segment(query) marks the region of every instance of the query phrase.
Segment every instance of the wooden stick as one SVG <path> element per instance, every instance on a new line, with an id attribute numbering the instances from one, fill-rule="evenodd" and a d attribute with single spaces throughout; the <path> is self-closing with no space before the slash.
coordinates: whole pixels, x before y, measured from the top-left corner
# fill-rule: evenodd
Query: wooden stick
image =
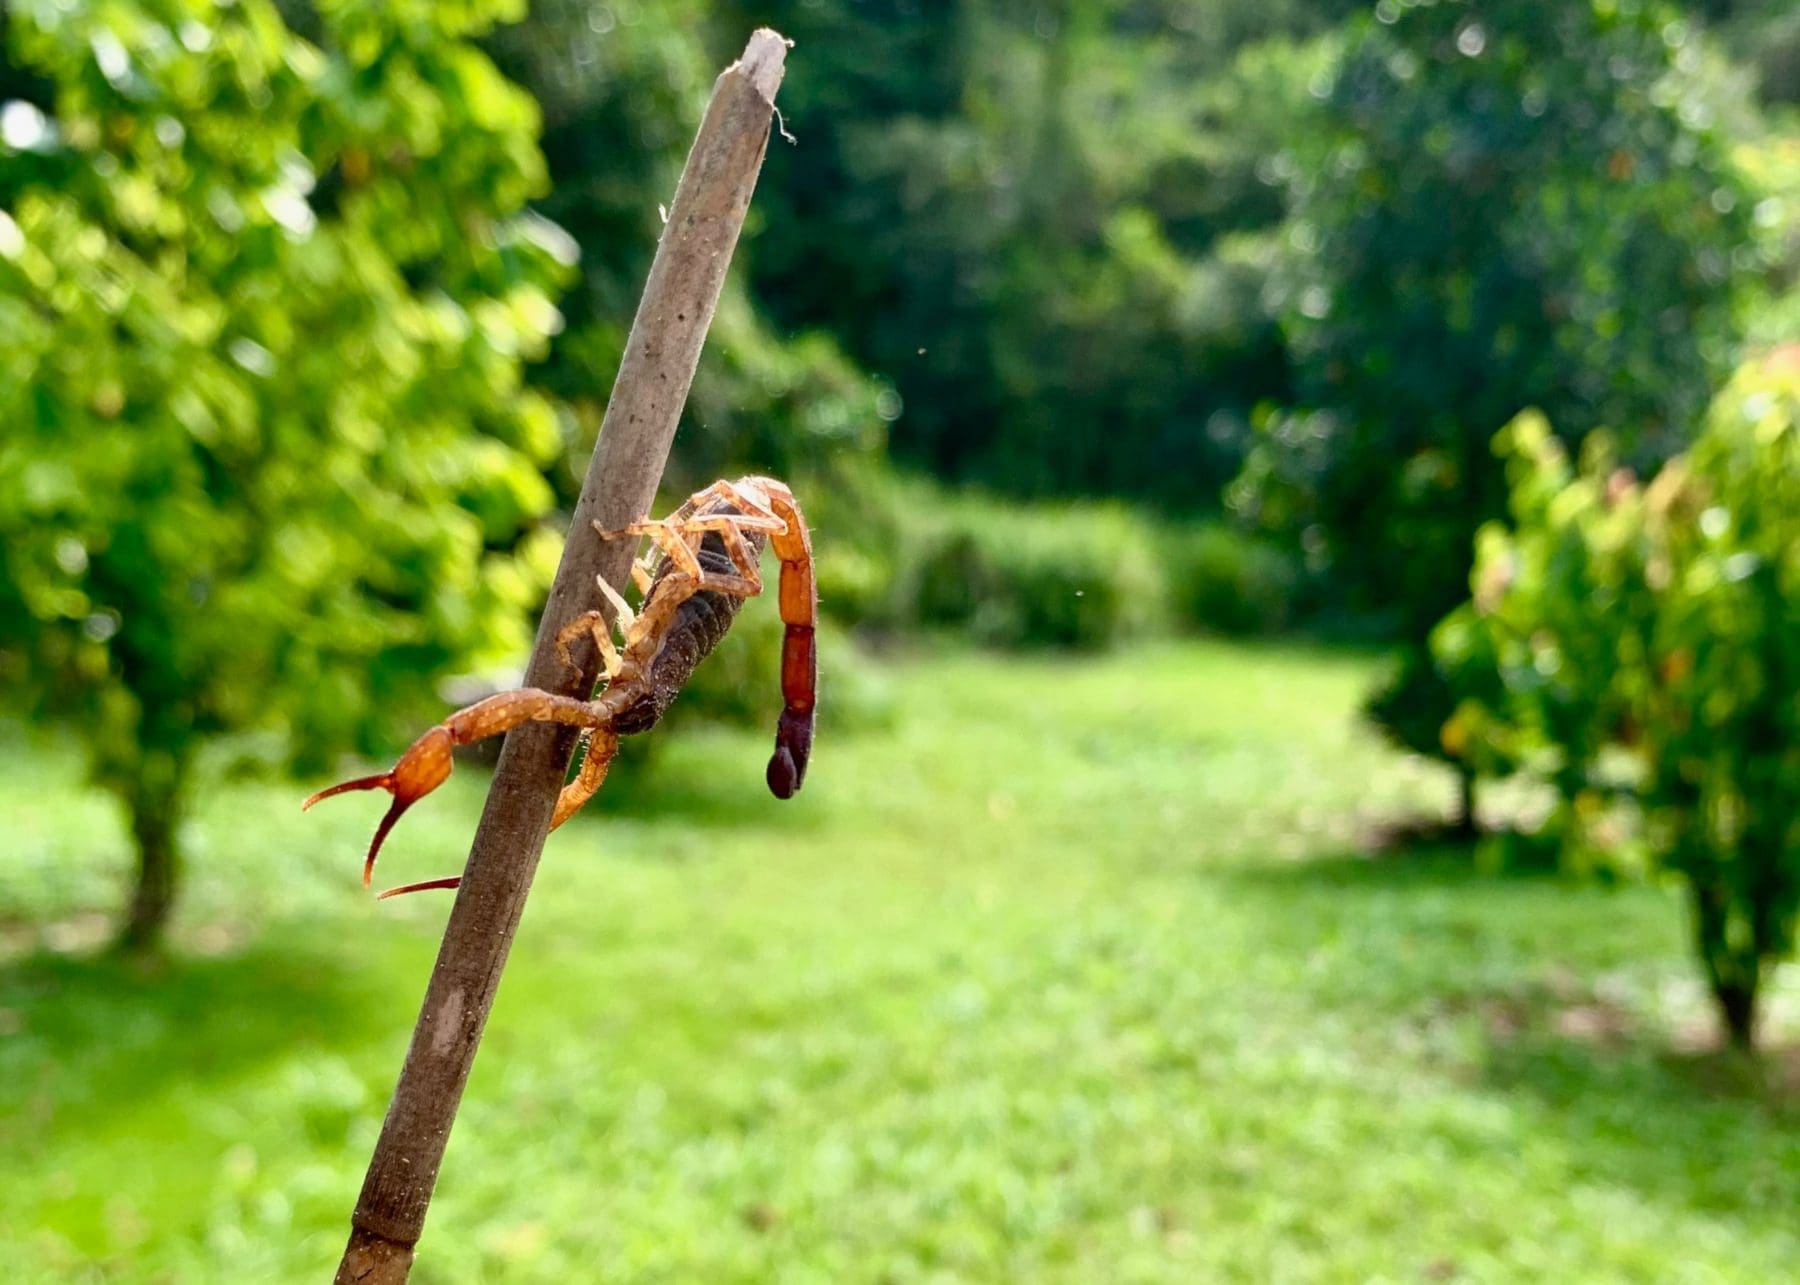
<path id="1" fill-rule="evenodd" d="M 567 620 L 601 603 L 595 576 L 624 585 L 636 541 L 602 542 L 593 536 L 593 522 L 612 530 L 649 513 L 762 162 L 788 41 L 765 28 L 753 34 L 741 59 L 720 75 L 680 179 L 629 338 L 523 684 L 585 699 L 598 679 L 598 662 L 590 643 L 577 678 L 557 659 L 553 639 Z M 406 1281 L 456 1112 L 545 841 L 553 806 L 575 746 L 576 729 L 531 722 L 508 733 L 406 1058 L 352 1220 L 352 1233 L 335 1278 L 339 1284 L 386 1285 Z"/>

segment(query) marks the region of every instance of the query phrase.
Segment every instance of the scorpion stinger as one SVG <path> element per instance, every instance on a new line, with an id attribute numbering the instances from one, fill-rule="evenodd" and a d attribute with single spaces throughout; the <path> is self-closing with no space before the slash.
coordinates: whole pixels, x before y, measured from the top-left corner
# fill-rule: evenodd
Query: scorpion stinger
<path id="1" fill-rule="evenodd" d="M 601 787 L 621 736 L 647 731 L 659 720 L 697 667 L 725 635 L 744 600 L 762 593 L 757 557 L 766 540 L 780 559 L 779 607 L 785 630 L 780 670 L 784 704 L 766 777 L 776 797 L 791 798 L 804 780 L 812 743 L 816 684 L 816 592 L 808 532 L 791 490 L 773 478 L 747 477 L 734 482 L 718 481 L 694 495 L 666 520 L 632 523 L 623 532 L 649 536 L 661 554 L 636 615 L 620 613 L 621 645 L 615 649 L 598 612 L 584 613 L 560 630 L 555 644 L 566 662 L 571 639 L 590 630 L 605 662 L 608 683 L 600 695 L 588 701 L 531 688 L 499 693 L 458 711 L 422 735 L 389 772 L 343 782 L 308 797 L 303 808 L 343 792 L 384 789 L 395 799 L 377 828 L 364 863 L 364 884 L 368 886 L 380 848 L 404 810 L 442 784 L 452 770 L 452 748 L 494 736 L 530 720 L 582 728 L 586 749 L 580 770 L 558 797 L 551 828 L 561 825 Z M 450 876 L 392 888 L 383 897 L 431 888 L 454 888 L 460 880 Z"/>

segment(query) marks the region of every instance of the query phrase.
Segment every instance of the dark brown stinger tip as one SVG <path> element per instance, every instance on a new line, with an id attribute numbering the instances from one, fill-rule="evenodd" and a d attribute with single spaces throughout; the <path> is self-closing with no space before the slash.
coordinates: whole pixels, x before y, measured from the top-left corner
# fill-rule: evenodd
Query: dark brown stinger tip
<path id="1" fill-rule="evenodd" d="M 802 786 L 808 765 L 813 734 L 813 719 L 810 712 L 784 710 L 779 720 L 776 735 L 776 747 L 766 770 L 766 781 L 775 798 L 790 799 Z"/>
<path id="2" fill-rule="evenodd" d="M 767 766 L 766 781 L 773 795 L 781 799 L 790 799 L 799 787 L 799 776 L 793 758 L 785 746 L 778 745 Z"/>

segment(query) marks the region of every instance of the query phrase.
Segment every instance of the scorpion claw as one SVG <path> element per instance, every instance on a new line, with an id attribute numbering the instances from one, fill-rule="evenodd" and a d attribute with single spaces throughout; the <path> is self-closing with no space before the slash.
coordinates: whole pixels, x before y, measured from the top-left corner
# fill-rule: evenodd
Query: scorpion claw
<path id="1" fill-rule="evenodd" d="M 392 789 L 393 777 L 391 773 L 383 773 L 346 781 L 316 792 L 307 798 L 301 805 L 302 811 L 308 810 L 317 803 L 327 798 L 348 792 L 371 789 Z"/>
<path id="2" fill-rule="evenodd" d="M 400 817 L 409 806 L 413 800 L 396 797 L 378 825 L 365 858 L 362 874 L 362 882 L 365 889 L 371 886 L 373 870 L 382 844 Z"/>
<path id="3" fill-rule="evenodd" d="M 455 889 L 461 884 L 460 876 L 451 876 L 397 886 L 383 891 L 377 895 L 376 900 L 383 900 L 420 891 L 439 889 Z"/>
<path id="4" fill-rule="evenodd" d="M 304 802 L 303 810 L 324 799 L 343 793 L 362 790 L 384 790 L 393 795 L 393 802 L 378 824 L 365 860 L 362 883 L 368 888 L 380 848 L 399 818 L 412 804 L 432 791 L 449 776 L 452 764 L 451 751 L 453 740 L 449 729 L 441 725 L 430 729 L 415 742 L 389 772 L 350 780 L 317 792 Z"/>

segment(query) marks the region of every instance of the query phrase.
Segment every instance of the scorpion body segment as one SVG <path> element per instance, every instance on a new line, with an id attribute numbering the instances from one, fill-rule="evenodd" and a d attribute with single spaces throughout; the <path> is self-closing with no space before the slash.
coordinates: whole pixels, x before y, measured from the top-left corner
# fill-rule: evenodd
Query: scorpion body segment
<path id="1" fill-rule="evenodd" d="M 453 748 L 504 732 L 526 721 L 544 721 L 582 728 L 584 753 L 580 769 L 558 797 L 551 829 L 575 813 L 601 786 L 621 736 L 646 732 L 660 720 L 698 666 L 726 635 L 744 600 L 763 591 L 757 560 L 766 542 L 780 560 L 779 607 L 785 630 L 780 670 L 784 705 L 766 778 L 772 794 L 791 798 L 803 781 L 811 749 L 816 688 L 816 596 L 809 536 L 797 503 L 786 485 L 767 477 L 748 477 L 703 488 L 666 519 L 634 522 L 600 537 L 650 536 L 656 560 L 640 559 L 631 572 L 644 596 L 635 614 L 619 593 L 602 580 L 597 587 L 613 606 L 623 646 L 615 646 L 607 619 L 599 610 L 586 611 L 566 624 L 554 639 L 560 655 L 573 668 L 568 645 L 583 634 L 593 639 L 605 667 L 606 687 L 589 701 L 529 687 L 497 694 L 458 711 L 422 735 L 389 772 L 340 783 L 308 798 L 305 807 L 342 792 L 377 789 L 391 793 L 394 801 L 377 827 L 363 867 L 367 886 L 381 845 L 402 812 L 449 777 Z M 405 885 L 380 895 L 457 886 L 454 877 Z"/>
<path id="2" fill-rule="evenodd" d="M 744 602 L 743 597 L 714 590 L 703 590 L 686 595 L 675 609 L 673 621 L 653 653 L 640 661 L 643 677 L 641 697 L 618 713 L 613 730 L 624 736 L 648 731 L 666 712 L 699 665 L 725 637 Z M 731 575 L 734 567 L 717 532 L 707 532 L 694 554 L 704 573 Z M 671 574 L 680 574 L 667 557 L 659 565 L 645 601 L 653 601 Z M 759 554 L 764 543 L 760 533 L 745 536 L 753 551 Z"/>

